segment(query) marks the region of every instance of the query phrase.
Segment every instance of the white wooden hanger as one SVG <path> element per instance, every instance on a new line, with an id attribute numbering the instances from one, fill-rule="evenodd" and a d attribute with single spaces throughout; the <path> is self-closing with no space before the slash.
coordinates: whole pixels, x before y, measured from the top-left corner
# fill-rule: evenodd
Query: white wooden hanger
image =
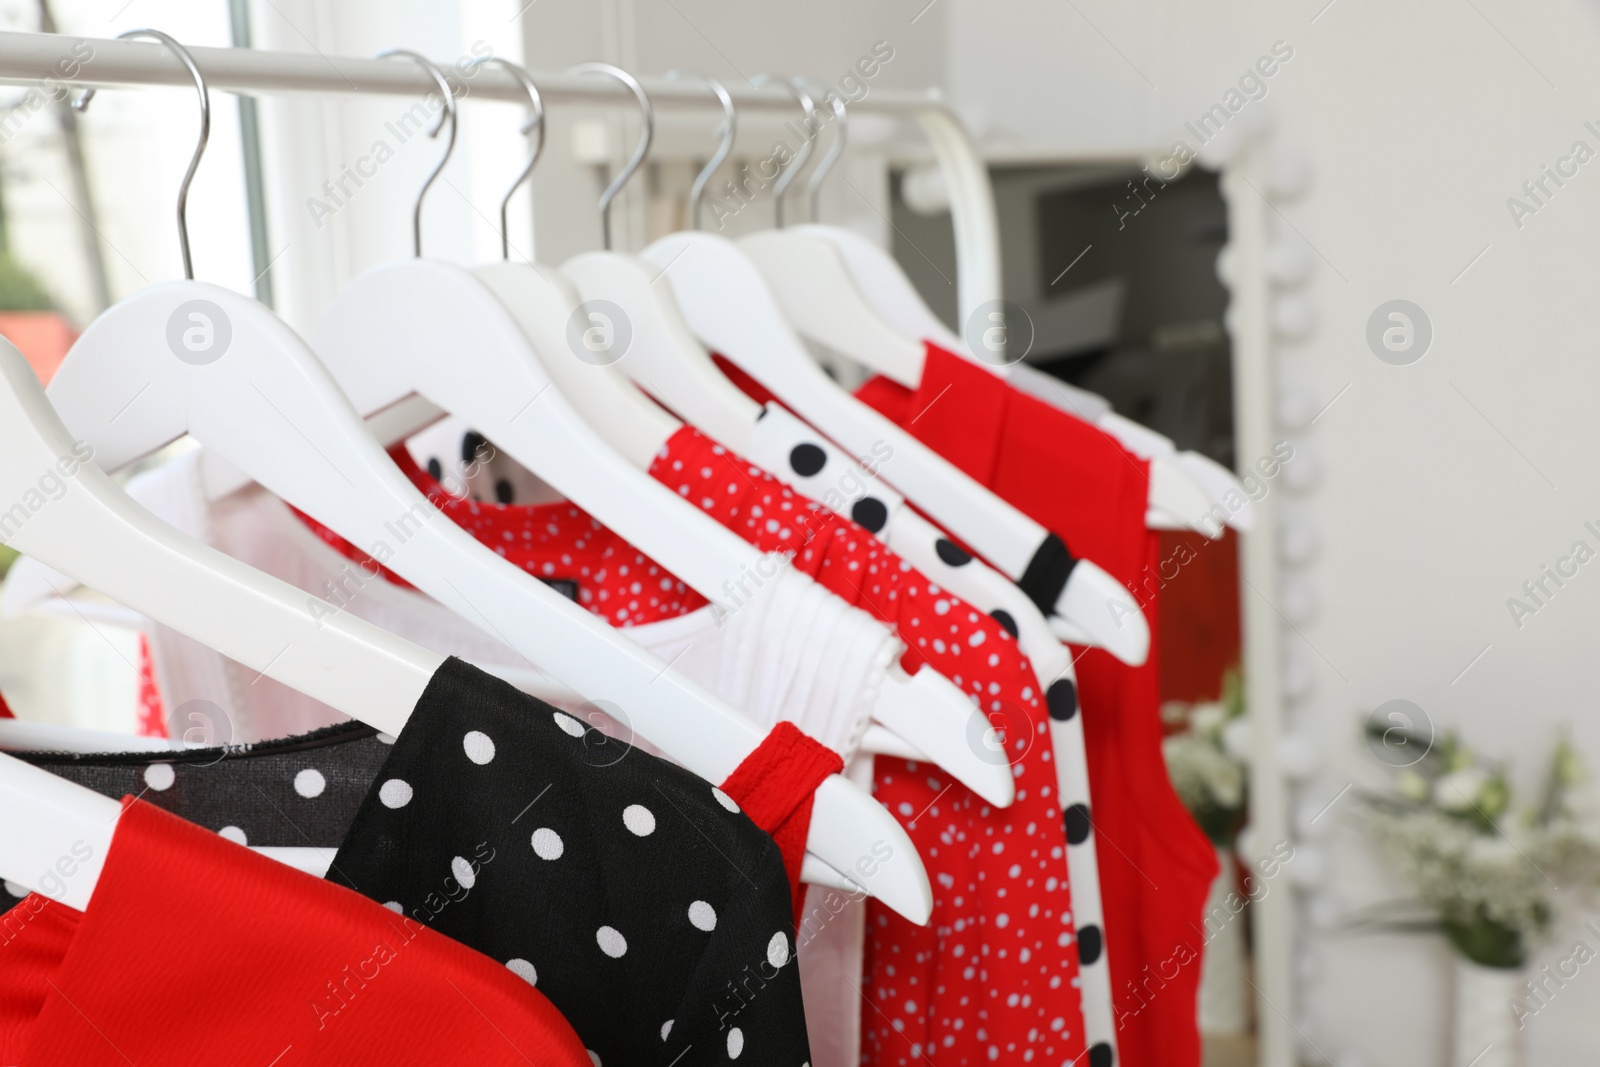
<path id="1" fill-rule="evenodd" d="M 312 346 L 361 414 L 374 414 L 417 395 L 469 423 L 499 448 L 713 602 L 727 597 L 742 574 L 761 573 L 764 554 L 612 451 L 572 407 L 545 369 L 546 362 L 578 361 L 568 325 L 581 313 L 568 285 L 547 279 L 532 268 L 502 262 L 492 287 L 460 267 L 419 257 L 373 268 L 342 290 L 312 336 Z M 873 716 L 992 804 L 1010 805 L 1015 785 L 1009 770 L 979 756 L 966 741 L 985 720 L 957 686 L 931 671 L 910 676 L 895 665 L 879 690 Z M 391 426 L 393 444 L 422 427 Z M 512 69 L 538 99 L 526 72 L 503 60 L 492 60 Z M 532 159 L 516 183 L 531 172 Z"/>
<path id="2" fill-rule="evenodd" d="M 648 468 L 662 445 L 682 424 L 632 386 L 615 366 L 557 358 L 547 363 L 552 377 L 588 421 L 639 468 Z M 1010 612 L 1021 629 L 1018 639 L 1025 651 L 1059 647 L 1042 614 L 1010 581 L 977 560 L 966 566 L 952 566 L 939 556 L 939 544 L 944 534 L 911 508 L 893 507 L 881 536 L 893 551 L 927 575 L 941 574 L 940 584 L 972 603 L 1005 603 L 1017 606 Z M 724 106 L 724 122 L 719 128 L 721 143 L 697 176 L 690 191 L 690 217 L 698 231 L 703 191 L 717 168 L 731 153 L 737 128 L 737 114 L 730 95 L 721 83 L 703 74 L 695 74 Z M 883 732 L 872 749 L 879 754 L 926 760 L 898 739 Z M 797 491 L 823 503 L 786 464 L 770 464 L 769 471 Z M 764 410 L 740 393 L 742 421 L 788 415 Z M 671 71 L 667 78 L 686 76 L 691 72 Z M 810 189 L 815 214 L 815 174 Z"/>
<path id="3" fill-rule="evenodd" d="M 755 268 L 733 243 L 702 233 L 677 233 L 658 240 L 644 254 L 644 259 L 662 266 L 683 313 L 702 341 L 750 374 L 825 435 L 857 457 L 871 456 L 875 445 L 887 445 L 891 456 L 881 464 L 882 477 L 1014 580 L 1021 578 L 1048 537 L 1048 532 L 900 428 L 839 388 L 810 358 L 788 326 Z M 1055 613 L 1081 626 L 1092 641 L 1130 664 L 1143 663 L 1149 651 L 1149 627 L 1133 597 L 1110 575 L 1088 560 L 1079 560 L 1052 607 Z"/>
<path id="4" fill-rule="evenodd" d="M 913 337 L 921 337 L 1005 377 L 1015 387 L 1067 413 L 1095 424 L 1134 454 L 1151 461 L 1152 483 L 1147 523 L 1150 528 L 1188 529 L 1197 528 L 1209 535 L 1215 528 L 1210 509 L 1228 499 L 1245 503 L 1236 509 L 1225 505 L 1229 525 L 1244 532 L 1253 526 L 1253 509 L 1236 474 L 1196 451 L 1179 452 L 1169 439 L 1112 412 L 1108 401 L 1061 381 L 1023 362 L 999 367 L 975 360 L 964 340 L 948 328 L 928 307 L 892 255 L 861 235 L 839 227 L 809 224 L 791 228 L 793 232 L 826 241 L 836 249 L 867 302 L 896 330 Z M 914 366 L 885 363 L 875 369 L 910 389 L 921 381 L 922 354 Z"/>
<path id="5" fill-rule="evenodd" d="M 924 486 L 925 495 L 944 500 L 946 511 L 966 509 L 964 521 L 942 523 L 981 550 L 1013 579 L 1021 577 L 1047 532 L 898 428 L 836 388 L 809 359 L 752 264 L 732 243 L 705 233 L 675 234 L 654 244 L 643 257 L 656 266 L 653 279 L 633 258 L 602 259 L 599 252 L 576 257 L 561 268 L 586 301 L 605 300 L 628 309 L 636 335 L 627 359 L 617 365 L 637 383 L 700 430 L 736 452 L 748 453 L 750 430 L 762 409 L 720 374 L 680 313 L 688 296 L 702 320 L 693 324 L 703 340 L 715 336 L 742 351 L 771 343 L 798 365 L 797 391 L 807 386 L 820 407 L 843 409 L 847 418 L 833 422 L 854 431 L 854 445 L 815 418 L 810 420 L 820 431 L 859 455 L 867 454 L 873 442 L 891 442 L 901 470 Z M 1142 663 L 1149 653 L 1149 626 L 1131 595 L 1109 574 L 1089 561 L 1078 562 L 1056 606 L 1101 645 L 1129 663 Z M 779 200 L 811 147 L 807 141 L 773 189 Z M 657 285 L 668 279 L 678 302 L 661 298 Z M 726 344 L 712 341 L 715 348 L 734 359 Z M 975 539 L 958 527 L 985 535 Z M 915 490 L 907 495 L 924 504 Z M 773 391 L 790 400 L 782 387 Z"/>
<path id="6" fill-rule="evenodd" d="M 581 694 L 626 710 L 632 726 L 680 763 L 711 782 L 723 781 L 758 745 L 764 732 L 709 692 L 669 670 L 664 663 L 484 546 L 441 515 L 390 460 L 307 345 L 264 306 L 223 288 L 193 281 L 185 242 L 186 281 L 153 285 L 109 309 L 78 338 L 48 391 L 64 421 L 91 444 L 104 467 L 117 470 L 186 434 L 400 574 L 421 590 L 483 628 Z M 887 840 L 893 853 L 867 888 L 897 912 L 920 924 L 931 914 L 931 889 L 913 845 L 895 821 L 860 790 L 834 775 L 816 791 L 810 847 L 821 859 L 845 871 Z M 163 35 L 193 76 L 203 104 L 202 136 L 182 188 L 185 193 L 205 145 L 207 89 L 191 58 Z M 432 69 L 448 113 L 455 105 L 442 74 Z"/>
<path id="7" fill-rule="evenodd" d="M 816 224 L 820 186 L 845 147 L 849 120 L 844 99 L 836 92 L 829 92 L 827 100 L 835 115 L 836 134 L 828 152 L 813 171 L 808 185 L 812 207 L 812 225 L 801 231 L 779 228 L 746 236 L 737 243 L 757 264 L 792 324 L 803 337 L 852 359 L 912 389 L 921 381 L 925 350 L 919 335 L 894 328 L 874 307 L 837 247 L 816 231 L 829 229 Z M 1204 484 L 1178 464 L 1163 456 L 1152 463 L 1147 523 L 1151 528 L 1210 529 L 1203 521 L 1213 502 Z M 816 127 L 814 104 L 798 78 L 791 84 L 806 112 L 807 128 Z M 1014 372 L 1008 364 L 995 370 L 1003 376 Z M 893 270 L 909 285 L 891 259 Z"/>
<path id="8" fill-rule="evenodd" d="M 738 243 L 760 269 L 792 326 L 801 336 L 900 381 L 913 374 L 919 380 L 924 354 L 922 342 L 893 328 L 865 298 L 836 249 L 816 236 L 779 227 L 744 237 Z M 812 219 L 815 223 L 821 183 L 845 149 L 849 120 L 842 96 L 830 90 L 826 100 L 835 115 L 835 134 L 829 149 L 815 169 L 807 187 Z M 802 79 L 794 78 L 788 85 L 804 109 L 806 129 L 819 129 L 814 102 Z M 796 159 L 789 176 L 798 173 L 804 158 Z"/>
<path id="9" fill-rule="evenodd" d="M 24 359 L 9 342 L 0 338 L 0 500 L 11 502 L 0 514 L 0 541 L 268 676 L 389 733 L 399 733 L 444 658 L 347 614 L 321 619 L 308 610 L 303 593 L 177 532 L 137 505 L 95 465 L 92 447 L 72 440 Z M 120 803 L 6 756 L 0 768 L 0 875 L 81 910 L 89 899 L 121 811 Z"/>
<path id="10" fill-rule="evenodd" d="M 558 394 L 569 399 L 579 416 L 637 470 L 645 470 L 682 424 L 652 403 L 605 361 L 566 357 L 563 329 L 578 305 L 578 295 L 563 277 L 550 277 L 534 267 L 501 262 L 474 269 L 477 280 L 498 296 L 531 341 L 530 357 L 542 363 Z M 894 755 L 936 763 L 994 805 L 1009 806 L 1015 790 L 1009 771 L 980 755 L 966 739 L 992 733 L 964 693 L 937 675 L 909 680 L 896 664 L 893 685 L 883 687 L 874 717 L 880 723 L 896 722 L 894 732 L 882 725 L 870 726 L 860 746 L 866 752 Z M 731 535 L 718 524 L 712 543 Z M 731 101 L 719 84 L 715 88 L 731 112 Z M 490 434 L 510 454 L 513 448 Z M 713 160 L 698 180 L 703 185 Z M 603 260 L 594 258 L 595 269 L 603 268 Z M 633 540 L 620 525 L 612 527 Z M 739 393 L 740 402 L 755 404 Z M 591 450 L 604 451 L 596 442 Z"/>
<path id="11" fill-rule="evenodd" d="M 748 452 L 750 428 L 760 409 L 711 364 L 662 282 L 664 271 L 635 257 L 610 252 L 609 207 L 621 186 L 614 180 L 602 195 L 601 208 L 607 251 L 580 254 L 562 265 L 560 273 L 574 285 L 585 302 L 595 305 L 595 315 L 608 304 L 624 312 L 632 336 L 627 352 L 626 373 L 685 420 L 739 455 Z M 643 136 L 623 174 L 643 158 L 649 144 Z M 647 110 L 644 121 L 648 130 L 652 118 Z M 649 107 L 647 96 L 640 107 Z"/>
<path id="12" fill-rule="evenodd" d="M 884 477 L 1015 580 L 1022 576 L 1047 538 L 1046 531 L 890 422 L 840 390 L 809 358 L 750 259 L 729 241 L 704 233 L 677 233 L 657 241 L 643 254 L 670 283 L 684 317 L 701 341 L 743 368 L 834 441 L 858 456 L 869 455 L 874 444 L 891 446 L 892 457 L 882 465 Z M 1143 663 L 1148 654 L 1149 626 L 1131 595 L 1110 575 L 1089 561 L 1078 561 L 1053 608 L 1093 636 L 1093 641 L 1131 664 Z M 665 367 L 652 367 L 648 377 L 639 366 L 622 365 L 626 373 L 676 411 L 708 400 L 696 387 L 714 368 L 704 350 L 691 345 L 656 353 Z M 812 146 L 808 140 L 773 189 L 778 200 Z M 601 278 L 579 276 L 568 270 L 587 299 L 593 294 L 584 285 L 604 282 Z"/>

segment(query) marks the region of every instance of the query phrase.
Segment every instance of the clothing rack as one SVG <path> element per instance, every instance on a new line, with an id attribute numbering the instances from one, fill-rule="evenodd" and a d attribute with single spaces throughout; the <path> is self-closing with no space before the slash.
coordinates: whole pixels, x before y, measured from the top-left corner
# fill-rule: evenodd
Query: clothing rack
<path id="1" fill-rule="evenodd" d="M 949 188 L 956 249 L 958 300 L 963 320 L 975 307 L 1002 298 L 998 222 L 988 171 L 963 126 L 935 89 L 919 92 L 878 89 L 847 107 L 852 115 L 873 114 L 916 120 L 927 137 Z M 185 45 L 211 89 L 243 94 L 294 93 L 424 96 L 437 91 L 435 81 L 415 64 L 367 58 Z M 192 78 L 178 58 L 159 43 L 20 32 L 0 32 L 0 85 L 68 84 L 72 89 L 171 86 L 192 90 Z M 637 106 L 629 90 L 613 80 L 546 71 L 530 71 L 546 104 Z M 640 79 L 654 107 L 677 110 L 721 110 L 718 98 L 694 80 Z M 738 110 L 795 113 L 795 98 L 780 85 L 728 87 Z M 526 104 L 526 89 L 509 73 L 492 65 L 473 73 L 474 96 Z M 84 61 L 79 45 L 86 41 L 93 49 L 92 59 Z M 69 79 L 62 75 L 71 68 L 78 72 Z"/>

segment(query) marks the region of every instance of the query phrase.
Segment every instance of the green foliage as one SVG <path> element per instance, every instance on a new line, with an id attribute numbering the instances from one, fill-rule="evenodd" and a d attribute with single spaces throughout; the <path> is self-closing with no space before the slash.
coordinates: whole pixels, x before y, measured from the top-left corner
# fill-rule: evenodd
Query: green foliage
<path id="1" fill-rule="evenodd" d="M 1398 770 L 1393 791 L 1365 795 L 1369 828 L 1417 893 L 1417 900 L 1371 909 L 1353 925 L 1392 931 L 1432 930 L 1443 934 L 1462 956 L 1486 967 L 1521 967 L 1533 946 L 1548 933 L 1563 897 L 1591 892 L 1600 885 L 1600 837 L 1573 797 L 1585 777 L 1574 747 L 1563 738 L 1553 750 L 1535 806 L 1516 815 L 1508 772 L 1503 763 L 1481 759 L 1454 735 L 1444 735 L 1415 765 Z"/>
<path id="2" fill-rule="evenodd" d="M 55 303 L 41 282 L 8 253 L 0 253 L 0 311 L 49 311 L 55 309 Z"/>
<path id="3" fill-rule="evenodd" d="M 1248 772 L 1235 743 L 1230 749 L 1229 737 L 1231 724 L 1244 725 L 1245 704 L 1241 678 L 1237 669 L 1230 669 L 1224 677 L 1221 697 L 1217 701 L 1196 703 L 1170 702 L 1162 707 L 1162 719 L 1169 725 L 1183 728 L 1163 740 L 1163 753 L 1169 776 L 1179 797 L 1208 838 L 1218 846 L 1229 846 L 1246 820 L 1248 800 Z"/>

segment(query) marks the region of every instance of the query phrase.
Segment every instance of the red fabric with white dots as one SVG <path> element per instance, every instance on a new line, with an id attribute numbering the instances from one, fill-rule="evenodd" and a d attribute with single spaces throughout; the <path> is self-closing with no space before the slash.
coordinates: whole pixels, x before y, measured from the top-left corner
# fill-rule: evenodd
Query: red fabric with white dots
<path id="1" fill-rule="evenodd" d="M 924 662 L 974 696 L 1006 734 L 1016 780 L 1016 800 L 1009 809 L 994 809 L 932 765 L 879 758 L 875 794 L 908 830 L 934 883 L 935 908 L 929 926 L 918 928 L 869 900 L 864 992 L 873 1006 L 861 1018 L 864 1065 L 1031 1063 L 1071 1063 L 1085 1053 L 1071 910 L 1061 814 L 1055 798 L 1046 708 L 1035 689 L 1031 666 L 1000 623 L 932 584 L 858 525 L 808 500 L 689 427 L 674 435 L 652 465 L 651 474 L 764 551 L 792 551 L 794 565 L 832 591 L 895 627 L 909 648 L 902 662 L 911 671 Z"/>
<path id="2" fill-rule="evenodd" d="M 793 553 L 792 565 L 842 598 L 895 627 L 908 648 L 901 664 L 912 673 L 925 663 L 975 697 L 994 724 L 1006 729 L 1017 799 L 1009 809 L 994 809 L 932 765 L 879 758 L 875 795 L 906 827 L 933 882 L 935 905 L 929 926 L 917 927 L 870 900 L 863 990 L 872 1006 L 862 1013 L 863 1065 L 890 1067 L 928 1062 L 940 1067 L 972 1067 L 992 1063 L 1068 1064 L 1085 1053 L 1064 830 L 1055 791 L 1047 713 L 1027 659 L 1001 624 L 932 584 L 857 524 L 807 499 L 688 426 L 673 435 L 649 472 L 760 550 Z M 390 455 L 451 519 L 504 556 L 545 581 L 576 581 L 579 603 L 617 625 L 640 624 L 686 613 L 706 602 L 575 505 L 505 505 L 452 498 L 399 446 Z M 336 535 L 306 520 L 328 543 L 359 563 L 368 559 Z"/>
<path id="3" fill-rule="evenodd" d="M 575 587 L 577 602 L 614 626 L 639 625 L 677 617 L 707 605 L 705 599 L 581 509 L 571 504 L 524 505 L 489 503 L 452 496 L 426 471 L 420 467 L 402 443 L 388 453 L 413 483 L 456 524 L 527 572 L 568 591 Z M 310 516 L 294 512 L 322 540 L 356 563 L 379 568 L 388 580 L 407 589 L 412 586 Z"/>

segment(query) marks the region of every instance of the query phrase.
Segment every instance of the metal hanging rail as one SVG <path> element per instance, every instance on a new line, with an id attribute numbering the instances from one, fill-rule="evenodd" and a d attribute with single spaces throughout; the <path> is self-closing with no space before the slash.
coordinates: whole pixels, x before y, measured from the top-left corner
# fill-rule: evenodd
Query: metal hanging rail
<path id="1" fill-rule="evenodd" d="M 1002 297 L 998 224 L 988 173 L 965 130 L 936 90 L 915 92 L 875 89 L 860 101 L 848 104 L 851 114 L 878 114 L 916 120 L 929 138 L 950 190 L 958 269 L 958 300 L 963 319 L 976 307 Z M 210 89 L 249 94 L 313 93 L 368 94 L 418 97 L 437 91 L 436 83 L 416 65 L 367 58 L 210 47 L 187 46 Z M 73 89 L 168 86 L 192 88 L 193 79 L 181 62 L 159 43 L 0 31 L 0 84 L 31 85 L 68 83 Z M 613 81 L 554 72 L 532 72 L 546 104 L 637 106 L 626 88 Z M 720 101 L 697 82 L 646 78 L 640 79 L 656 108 L 718 110 Z M 472 95 L 523 104 L 527 92 L 512 75 L 493 66 L 475 70 L 470 80 Z M 794 114 L 794 97 L 779 86 L 729 88 L 739 110 Z M 85 59 L 83 43 L 93 51 Z"/>

